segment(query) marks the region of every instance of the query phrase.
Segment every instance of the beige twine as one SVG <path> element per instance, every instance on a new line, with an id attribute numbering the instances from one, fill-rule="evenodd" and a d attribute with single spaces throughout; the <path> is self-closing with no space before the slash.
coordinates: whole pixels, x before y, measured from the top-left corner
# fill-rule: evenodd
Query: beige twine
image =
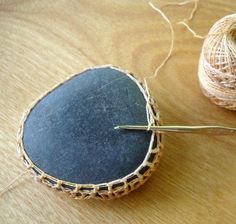
<path id="1" fill-rule="evenodd" d="M 7 184 L 4 188 L 0 190 L 0 196 L 2 196 L 6 191 L 10 190 L 10 189 L 12 186 L 13 185 L 23 176 L 28 172 L 28 168 L 27 168 L 17 176 Z"/>
<path id="2" fill-rule="evenodd" d="M 185 26 L 189 32 L 193 34 L 194 37 L 199 39 L 203 39 L 207 36 L 203 36 L 198 34 L 191 28 L 189 24 L 192 19 L 193 19 L 196 12 L 198 8 L 198 6 L 199 0 L 186 0 L 188 1 L 178 2 L 180 3 L 176 2 L 170 2 L 172 3 L 168 2 L 166 3 L 161 7 L 172 6 L 182 6 L 186 5 L 190 3 L 194 3 L 194 5 L 188 18 L 186 18 L 179 22 L 177 24 Z"/>
<path id="3" fill-rule="evenodd" d="M 225 16 L 225 17 L 216 22 L 210 30 L 204 42 L 199 62 L 199 70 L 198 74 L 200 82 L 200 84 L 204 94 L 212 100 L 216 104 L 222 107 L 232 110 L 236 110 L 236 14 Z"/>

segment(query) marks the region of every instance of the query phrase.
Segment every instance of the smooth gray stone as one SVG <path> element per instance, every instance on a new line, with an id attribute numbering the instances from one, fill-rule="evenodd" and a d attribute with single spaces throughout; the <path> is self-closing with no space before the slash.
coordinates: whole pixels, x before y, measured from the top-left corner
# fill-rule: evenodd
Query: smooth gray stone
<path id="1" fill-rule="evenodd" d="M 146 107 L 146 102 L 136 83 L 123 73 L 114 69 L 108 67 L 89 70 L 77 75 L 44 97 L 33 109 L 29 115 L 25 123 L 23 138 L 23 142 L 26 152 L 31 160 L 41 169 L 50 175 L 62 180 L 83 184 L 87 184 L 91 183 L 95 184 L 107 182 L 123 177 L 132 172 L 142 163 L 148 150 L 151 134 L 150 132 L 138 131 L 114 130 L 114 127 L 118 125 L 131 124 L 142 125 L 147 124 L 145 105 Z"/>

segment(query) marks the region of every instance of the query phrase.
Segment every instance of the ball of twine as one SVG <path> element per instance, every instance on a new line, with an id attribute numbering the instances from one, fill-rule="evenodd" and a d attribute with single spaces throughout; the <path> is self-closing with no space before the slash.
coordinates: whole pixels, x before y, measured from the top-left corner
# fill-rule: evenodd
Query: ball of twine
<path id="1" fill-rule="evenodd" d="M 208 33 L 204 42 L 200 58 L 199 65 L 199 72 L 198 72 L 200 83 L 202 89 L 204 94 L 209 98 L 216 104 L 222 107 L 232 110 L 236 110 L 236 14 L 232 14 L 224 17 L 215 23 Z"/>

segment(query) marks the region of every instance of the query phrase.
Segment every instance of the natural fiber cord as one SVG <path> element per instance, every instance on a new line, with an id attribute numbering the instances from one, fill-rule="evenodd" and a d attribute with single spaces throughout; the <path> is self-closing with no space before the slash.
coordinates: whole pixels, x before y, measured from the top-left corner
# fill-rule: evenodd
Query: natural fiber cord
<path id="1" fill-rule="evenodd" d="M 210 30 L 205 40 L 203 45 L 199 63 L 199 72 L 198 72 L 200 83 L 202 89 L 204 94 L 209 98 L 216 104 L 222 107 L 232 110 L 236 110 L 236 14 L 225 16 L 225 17 L 216 22 Z"/>

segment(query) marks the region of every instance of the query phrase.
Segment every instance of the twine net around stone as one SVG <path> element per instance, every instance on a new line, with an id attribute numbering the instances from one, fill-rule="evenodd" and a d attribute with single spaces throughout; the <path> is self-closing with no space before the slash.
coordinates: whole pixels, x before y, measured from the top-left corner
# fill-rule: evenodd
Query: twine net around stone
<path id="1" fill-rule="evenodd" d="M 22 160 L 27 168 L 37 181 L 44 183 L 48 186 L 63 192 L 69 193 L 67 194 L 77 199 L 86 199 L 90 198 L 103 199 L 109 199 L 118 198 L 122 196 L 127 194 L 146 182 L 146 181 L 150 176 L 156 168 L 159 162 L 161 154 L 161 149 L 163 148 L 162 139 L 162 134 L 158 132 L 152 131 L 149 147 L 146 155 L 143 161 L 137 168 L 137 169 L 127 175 L 126 176 L 107 183 L 95 184 L 82 184 L 69 182 L 61 180 L 46 173 L 34 164 L 28 156 L 26 151 L 24 147 L 23 141 L 24 125 L 27 118 L 34 106 L 48 94 L 68 80 L 67 78 L 64 82 L 57 85 L 52 89 L 38 99 L 32 104 L 28 108 L 23 115 L 18 134 L 18 138 L 17 147 L 19 155 Z M 116 67 L 109 65 L 96 67 L 90 69 L 94 69 L 104 67 L 109 67 L 118 70 L 122 72 L 128 76 L 136 83 L 143 95 L 147 103 L 146 109 L 147 115 L 147 120 L 149 125 L 160 125 L 160 121 L 159 112 L 157 105 L 154 100 L 150 96 L 148 90 L 144 87 L 142 83 L 137 80 L 133 75 Z M 73 76 L 68 79 L 73 78 Z"/>
<path id="2" fill-rule="evenodd" d="M 22 118 L 17 136 L 17 150 L 26 167 L 26 169 L 15 178 L 6 186 L 0 190 L 0 196 L 6 192 L 10 187 L 24 175 L 29 172 L 34 176 L 36 180 L 42 182 L 48 186 L 67 193 L 71 196 L 77 199 L 95 198 L 100 199 L 108 199 L 117 198 L 127 194 L 131 191 L 137 188 L 144 183 L 156 168 L 159 162 L 163 146 L 162 142 L 163 136 L 160 132 L 152 131 L 152 134 L 148 151 L 142 163 L 135 171 L 120 179 L 108 183 L 96 184 L 82 184 L 67 182 L 63 180 L 60 180 L 55 177 L 51 176 L 38 168 L 29 158 L 24 148 L 23 142 L 24 124 L 30 112 L 33 108 L 42 98 L 73 77 L 72 76 L 57 85 L 30 105 L 24 113 Z M 155 101 L 150 95 L 147 82 L 147 79 L 156 77 L 160 70 L 171 57 L 174 45 L 174 31 L 171 23 L 164 13 L 150 2 L 148 3 L 154 10 L 158 12 L 167 23 L 170 29 L 171 35 L 171 44 L 167 55 L 156 69 L 153 75 L 144 77 L 143 83 L 138 81 L 134 76 L 126 71 L 125 73 L 137 84 L 147 103 L 146 107 L 148 126 L 155 125 L 160 125 L 159 110 Z M 116 67 L 110 66 L 113 68 L 122 71 Z"/>

